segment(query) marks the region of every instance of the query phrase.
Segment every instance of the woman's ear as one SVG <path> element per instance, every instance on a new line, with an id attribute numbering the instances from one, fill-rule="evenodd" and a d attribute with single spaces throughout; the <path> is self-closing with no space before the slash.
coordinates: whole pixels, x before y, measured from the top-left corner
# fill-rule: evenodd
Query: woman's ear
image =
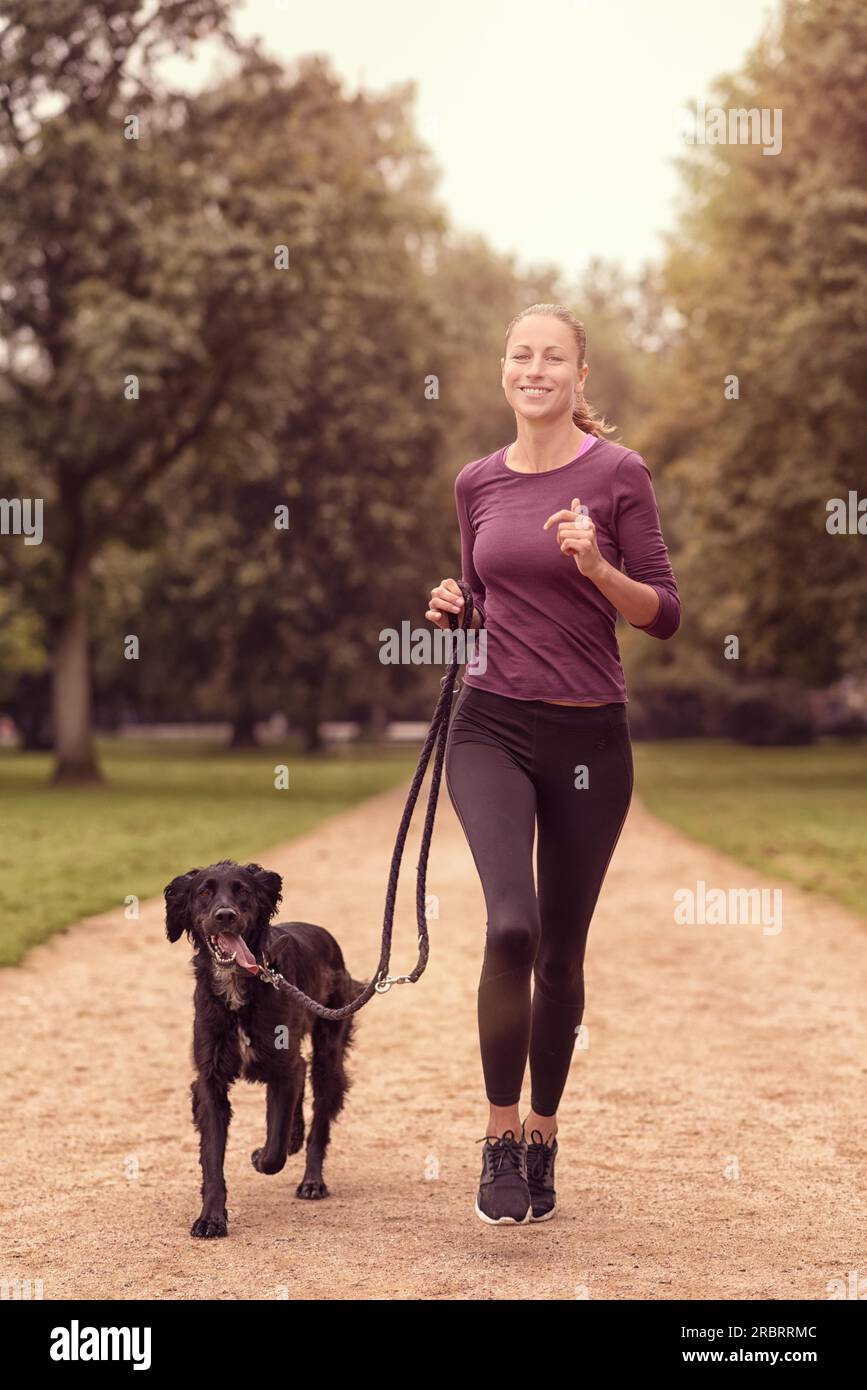
<path id="1" fill-rule="evenodd" d="M 270 921 L 282 896 L 282 877 L 277 873 L 266 870 L 259 865 L 251 862 L 244 867 L 254 877 L 264 905 L 266 920 Z"/>
<path id="2" fill-rule="evenodd" d="M 163 890 L 166 904 L 166 936 L 171 943 L 177 941 L 185 930 L 189 931 L 189 889 L 193 879 L 201 870 L 196 868 L 174 878 Z"/>

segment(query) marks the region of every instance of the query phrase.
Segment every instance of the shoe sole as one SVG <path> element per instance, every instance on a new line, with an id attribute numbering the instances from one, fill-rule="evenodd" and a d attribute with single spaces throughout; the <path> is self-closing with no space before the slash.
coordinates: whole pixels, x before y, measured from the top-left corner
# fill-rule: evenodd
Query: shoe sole
<path id="1" fill-rule="evenodd" d="M 519 1225 L 530 1224 L 532 1217 L 532 1211 L 529 1207 L 527 1213 L 521 1220 L 508 1216 L 504 1216 L 500 1218 L 493 1218 L 489 1216 L 481 1210 L 478 1203 L 478 1199 L 476 1199 L 475 1206 L 475 1212 L 486 1224 L 508 1224 Z"/>
<path id="2" fill-rule="evenodd" d="M 536 1223 L 548 1220 L 555 1216 L 557 1210 L 556 1206 L 550 1210 L 537 1216 L 531 1212 L 531 1218 L 532 1222 Z"/>

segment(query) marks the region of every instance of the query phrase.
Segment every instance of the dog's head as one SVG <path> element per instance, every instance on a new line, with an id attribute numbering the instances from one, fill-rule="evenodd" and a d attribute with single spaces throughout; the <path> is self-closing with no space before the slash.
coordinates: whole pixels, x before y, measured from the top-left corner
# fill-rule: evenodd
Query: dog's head
<path id="1" fill-rule="evenodd" d="M 281 898 L 282 877 L 253 863 L 242 866 L 228 859 L 207 867 L 192 869 L 174 879 L 165 889 L 167 938 L 174 943 L 185 932 L 196 947 L 207 950 L 219 964 L 229 966 L 234 962 L 247 970 L 255 970 L 260 943 Z"/>

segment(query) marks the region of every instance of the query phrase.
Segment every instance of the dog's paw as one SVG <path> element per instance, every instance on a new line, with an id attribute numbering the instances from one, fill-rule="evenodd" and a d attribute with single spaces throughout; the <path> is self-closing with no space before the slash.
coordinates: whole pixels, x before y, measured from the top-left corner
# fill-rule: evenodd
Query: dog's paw
<path id="1" fill-rule="evenodd" d="M 214 1217 L 203 1214 L 192 1225 L 190 1234 L 195 1237 L 207 1238 L 224 1237 L 228 1235 L 227 1220 L 226 1216 Z"/>
<path id="2" fill-rule="evenodd" d="M 303 1199 L 314 1200 L 325 1198 L 330 1195 L 327 1187 L 324 1181 L 320 1180 L 303 1180 L 299 1184 L 296 1190 L 296 1196 Z"/>
<path id="3" fill-rule="evenodd" d="M 281 1171 L 285 1165 L 285 1156 L 275 1162 L 266 1162 L 263 1157 L 265 1153 L 265 1148 L 258 1148 L 251 1153 L 251 1161 L 254 1167 L 258 1172 L 269 1175 L 272 1175 Z"/>

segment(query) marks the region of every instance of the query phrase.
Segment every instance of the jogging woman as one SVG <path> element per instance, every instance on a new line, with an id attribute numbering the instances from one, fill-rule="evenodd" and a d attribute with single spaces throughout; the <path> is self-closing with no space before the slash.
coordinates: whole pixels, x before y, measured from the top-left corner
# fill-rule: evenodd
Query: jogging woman
<path id="1" fill-rule="evenodd" d="M 445 759 L 446 784 L 481 878 L 487 912 L 485 951 L 478 993 L 478 1022 L 483 1073 L 489 1110 L 476 1212 L 487 1223 L 523 1224 L 554 1216 L 557 1114 L 584 1009 L 583 963 L 591 918 L 630 804 L 634 775 L 624 679 L 615 629 L 617 613 L 652 637 L 668 639 L 680 625 L 680 599 L 663 538 L 649 469 L 640 455 L 605 438 L 612 431 L 584 400 L 586 334 L 581 323 L 561 305 L 535 304 L 518 315 L 507 328 L 501 387 L 517 419 L 514 442 L 464 466 L 455 481 L 463 579 L 473 594 L 477 646 L 453 708 Z M 427 619 L 447 631 L 449 611 L 462 618 L 464 603 L 457 581 L 448 577 L 432 590 Z M 523 1122 L 519 1118 L 520 1091 L 529 1058 L 531 1106 Z M 535 836 L 537 892 L 532 863 Z"/>

